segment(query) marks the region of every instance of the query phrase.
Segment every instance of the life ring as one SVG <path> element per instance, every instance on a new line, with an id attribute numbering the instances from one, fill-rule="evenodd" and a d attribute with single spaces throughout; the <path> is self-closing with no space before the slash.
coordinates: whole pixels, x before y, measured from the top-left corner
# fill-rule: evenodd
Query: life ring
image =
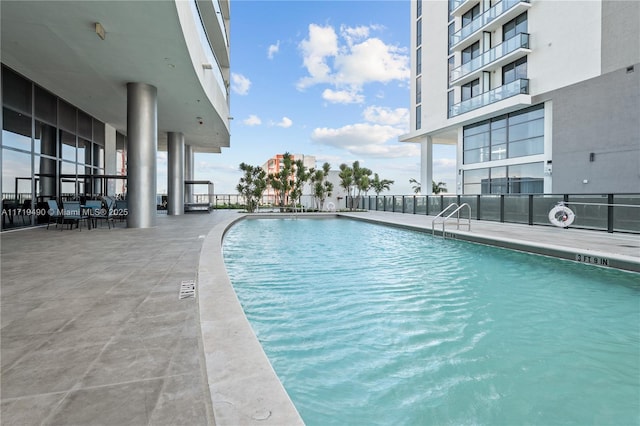
<path id="1" fill-rule="evenodd" d="M 569 226 L 573 223 L 575 219 L 575 215 L 573 211 L 563 204 L 560 203 L 550 210 L 548 217 L 551 224 L 556 226 L 565 228 Z"/>
<path id="2" fill-rule="evenodd" d="M 334 212 L 335 210 L 335 204 L 332 202 L 330 202 L 326 204 L 326 211 L 329 211 Z"/>

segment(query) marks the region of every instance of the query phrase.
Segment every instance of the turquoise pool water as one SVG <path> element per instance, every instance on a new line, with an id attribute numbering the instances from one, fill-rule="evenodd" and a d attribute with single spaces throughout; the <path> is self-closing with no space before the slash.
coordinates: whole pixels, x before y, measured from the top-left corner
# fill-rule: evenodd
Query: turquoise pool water
<path id="1" fill-rule="evenodd" d="M 273 366 L 307 425 L 392 425 L 561 424 L 636 425 L 640 423 L 640 278 L 634 274 L 434 237 L 429 235 L 349 220 L 267 219 L 245 220 L 233 226 L 225 237 L 223 249 L 228 273 L 244 309 Z"/>

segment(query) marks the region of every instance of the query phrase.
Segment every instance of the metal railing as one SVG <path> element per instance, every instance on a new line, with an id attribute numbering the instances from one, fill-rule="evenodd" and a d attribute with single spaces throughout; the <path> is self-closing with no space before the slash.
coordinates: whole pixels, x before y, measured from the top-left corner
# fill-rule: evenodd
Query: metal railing
<path id="1" fill-rule="evenodd" d="M 365 196 L 360 200 L 359 209 L 435 216 L 450 205 L 467 203 L 471 211 L 471 219 L 478 220 L 546 226 L 554 226 L 549 222 L 548 213 L 558 202 L 562 202 L 575 213 L 576 218 L 571 228 L 589 229 L 610 232 L 640 233 L 640 192 L 629 194 L 519 194 L 445 195 L 409 195 Z"/>
<path id="2" fill-rule="evenodd" d="M 455 207 L 455 210 L 445 217 L 442 218 L 440 223 L 442 224 L 442 234 L 443 240 L 446 236 L 445 231 L 445 225 L 447 221 L 456 213 L 457 225 L 457 229 L 460 230 L 460 211 L 465 207 L 467 207 L 468 211 L 467 223 L 469 232 L 471 229 L 471 209 L 468 203 L 464 203 L 458 206 L 457 202 L 449 205 L 432 220 L 432 235 L 436 234 L 435 233 L 435 226 L 437 222 L 437 219 L 442 217 L 445 213 L 453 207 Z"/>

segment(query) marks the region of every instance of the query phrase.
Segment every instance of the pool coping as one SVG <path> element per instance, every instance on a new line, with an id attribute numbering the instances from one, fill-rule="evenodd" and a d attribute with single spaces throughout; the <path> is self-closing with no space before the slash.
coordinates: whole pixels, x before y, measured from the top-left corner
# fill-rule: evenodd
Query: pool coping
<path id="1" fill-rule="evenodd" d="M 222 248 L 224 235 L 232 225 L 244 219 L 303 218 L 346 218 L 412 230 L 431 234 L 431 221 L 420 225 L 404 223 L 395 220 L 370 217 L 365 214 L 340 212 L 298 214 L 292 213 L 242 213 L 216 224 L 205 237 L 199 258 L 197 297 L 207 381 L 212 403 L 214 421 L 217 426 L 236 425 L 304 425 L 301 417 L 274 370 L 245 315 L 228 276 L 224 263 Z M 586 253 L 593 258 L 608 260 L 608 267 L 634 272 L 640 272 L 640 258 L 591 250 L 581 250 L 549 244 L 544 244 L 454 229 L 445 229 L 445 237 L 563 259 L 591 265 L 590 261 L 576 259 Z M 442 237 L 442 231 L 435 229 L 435 235 Z"/>
<path id="2" fill-rule="evenodd" d="M 447 238 L 497 247 L 556 258 L 596 266 L 606 267 L 636 273 L 640 272 L 640 257 L 635 257 L 596 250 L 562 246 L 550 243 L 541 243 L 530 241 L 525 241 L 514 238 L 508 238 L 492 235 L 484 235 L 475 231 L 468 231 L 450 228 L 445 229 L 444 233 Z M 340 216 L 352 219 L 431 234 L 432 229 L 423 225 L 418 225 L 387 221 L 351 213 L 341 213 Z M 439 229 L 433 229 L 434 236 L 443 237 L 443 231 Z M 588 231 L 596 233 L 601 231 Z"/>

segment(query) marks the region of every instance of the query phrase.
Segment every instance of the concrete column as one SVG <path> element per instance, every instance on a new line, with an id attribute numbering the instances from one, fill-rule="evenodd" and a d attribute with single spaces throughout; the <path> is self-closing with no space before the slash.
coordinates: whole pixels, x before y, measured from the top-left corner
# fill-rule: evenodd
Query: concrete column
<path id="1" fill-rule="evenodd" d="M 117 175 L 117 161 L 116 138 L 116 129 L 112 126 L 106 123 L 105 124 L 105 149 L 104 153 L 105 157 L 105 174 L 110 175 Z M 115 195 L 116 187 L 116 181 L 112 179 L 107 182 L 107 193 L 104 195 L 108 195 L 112 196 Z"/>
<path id="2" fill-rule="evenodd" d="M 156 184 L 157 126 L 157 89 L 153 86 L 143 83 L 127 83 L 127 121 L 128 145 L 127 166 L 128 184 L 127 203 L 128 207 L 127 226 L 131 228 L 148 228 L 156 225 Z"/>
<path id="3" fill-rule="evenodd" d="M 172 215 L 182 215 L 184 212 L 184 166 L 185 165 L 184 156 L 185 146 L 183 133 L 179 132 L 168 132 L 168 197 L 167 214 Z"/>
<path id="4" fill-rule="evenodd" d="M 433 145 L 431 136 L 427 136 L 421 143 L 421 194 L 426 195 L 432 194 L 433 168 Z"/>
<path id="5" fill-rule="evenodd" d="M 184 180 L 194 180 L 194 155 L 192 147 L 189 145 L 185 145 L 184 162 L 185 160 Z M 185 197 L 184 201 L 188 203 L 193 203 L 193 185 L 187 185 L 185 189 L 184 195 Z"/>
<path id="6" fill-rule="evenodd" d="M 57 178 L 57 164 L 56 160 L 51 159 L 41 156 L 40 159 L 40 196 L 55 197 L 57 196 L 56 186 Z M 56 135 L 56 129 L 49 125 L 43 123 L 41 126 L 41 154 L 56 157 L 57 140 Z"/>

